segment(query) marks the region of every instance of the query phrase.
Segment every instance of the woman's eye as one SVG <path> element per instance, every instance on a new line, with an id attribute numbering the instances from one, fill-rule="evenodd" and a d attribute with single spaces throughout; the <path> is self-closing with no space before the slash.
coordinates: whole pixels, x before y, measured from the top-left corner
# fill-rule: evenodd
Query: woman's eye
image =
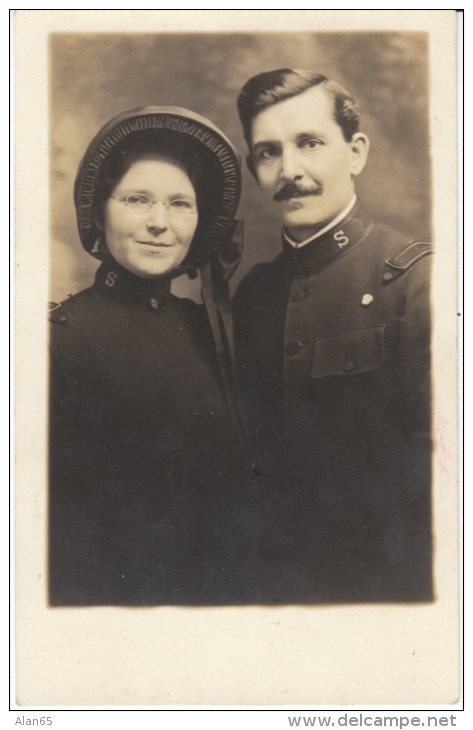
<path id="1" fill-rule="evenodd" d="M 140 206 L 145 205 L 143 206 L 149 205 L 149 201 L 146 196 L 135 194 L 131 194 L 124 197 L 123 202 L 128 205 Z"/>
<path id="2" fill-rule="evenodd" d="M 173 208 L 178 209 L 191 209 L 193 208 L 193 204 L 189 201 L 182 199 L 178 199 L 171 201 L 169 205 Z"/>

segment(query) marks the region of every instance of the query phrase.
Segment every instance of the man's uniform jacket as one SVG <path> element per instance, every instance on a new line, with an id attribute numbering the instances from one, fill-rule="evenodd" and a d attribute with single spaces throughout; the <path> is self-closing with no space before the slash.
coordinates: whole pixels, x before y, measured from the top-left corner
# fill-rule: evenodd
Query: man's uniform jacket
<path id="1" fill-rule="evenodd" d="M 238 366 L 245 414 L 252 443 L 255 471 L 261 483 L 261 501 L 264 517 L 258 548 L 258 584 L 262 601 L 282 603 L 301 602 L 431 600 L 430 395 L 429 271 L 432 245 L 415 241 L 371 219 L 357 203 L 348 216 L 323 236 L 296 251 L 285 242 L 283 251 L 273 262 L 256 266 L 241 284 L 234 300 Z"/>

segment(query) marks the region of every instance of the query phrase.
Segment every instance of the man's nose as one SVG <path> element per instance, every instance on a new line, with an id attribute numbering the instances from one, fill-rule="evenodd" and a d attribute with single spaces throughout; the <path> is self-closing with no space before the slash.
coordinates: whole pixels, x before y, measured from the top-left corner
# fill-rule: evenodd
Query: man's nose
<path id="1" fill-rule="evenodd" d="M 168 215 L 166 207 L 164 203 L 157 201 L 149 209 L 146 221 L 148 229 L 155 229 L 161 231 L 166 230 L 168 226 Z"/>
<path id="2" fill-rule="evenodd" d="M 281 157 L 281 168 L 280 177 L 285 182 L 294 180 L 303 176 L 303 170 L 298 150 L 288 146 L 287 148 L 283 149 Z"/>

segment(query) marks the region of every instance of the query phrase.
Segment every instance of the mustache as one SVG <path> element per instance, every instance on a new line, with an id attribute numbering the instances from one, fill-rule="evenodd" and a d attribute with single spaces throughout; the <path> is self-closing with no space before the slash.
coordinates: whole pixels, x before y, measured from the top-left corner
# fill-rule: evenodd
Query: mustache
<path id="1" fill-rule="evenodd" d="M 278 191 L 273 195 L 273 201 L 278 202 L 289 199 L 299 197 L 303 197 L 313 195 L 321 195 L 323 192 L 323 185 L 316 185 L 309 187 L 302 187 L 294 183 L 287 183 Z"/>

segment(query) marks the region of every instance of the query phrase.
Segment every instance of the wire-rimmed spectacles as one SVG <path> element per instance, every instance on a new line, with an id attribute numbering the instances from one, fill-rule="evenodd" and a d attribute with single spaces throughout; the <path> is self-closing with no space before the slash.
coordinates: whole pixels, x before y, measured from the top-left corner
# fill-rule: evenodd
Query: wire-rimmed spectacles
<path id="1" fill-rule="evenodd" d="M 129 212 L 137 214 L 144 214 L 151 210 L 152 207 L 159 204 L 164 206 L 170 217 L 177 219 L 185 219 L 189 218 L 197 213 L 197 206 L 194 200 L 187 198 L 173 198 L 167 202 L 150 200 L 146 195 L 133 193 L 119 197 L 112 195 L 109 196 L 123 205 L 124 205 Z"/>

